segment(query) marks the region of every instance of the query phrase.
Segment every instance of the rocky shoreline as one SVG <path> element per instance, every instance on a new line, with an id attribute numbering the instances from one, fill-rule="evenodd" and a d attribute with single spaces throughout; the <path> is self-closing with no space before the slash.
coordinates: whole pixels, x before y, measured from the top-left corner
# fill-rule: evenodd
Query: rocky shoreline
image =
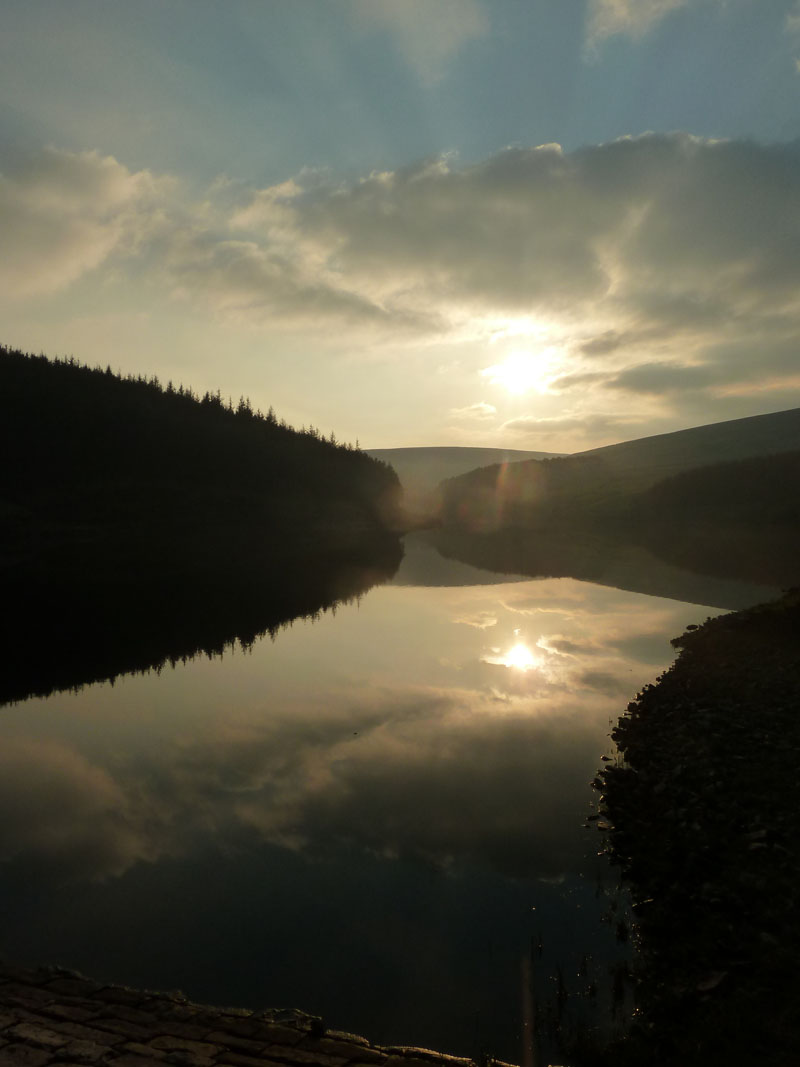
<path id="1" fill-rule="evenodd" d="M 800 914 L 797 910 L 800 871 L 800 591 L 794 590 L 776 602 L 707 621 L 672 641 L 681 653 L 672 667 L 632 703 L 612 734 L 622 758 L 606 766 L 594 784 L 603 792 L 600 806 L 613 858 L 620 865 L 632 894 L 637 945 L 636 982 L 638 1009 L 629 1039 L 605 1054 L 602 1063 L 676 1065 L 768 1063 L 773 1067 L 796 1063 L 800 1046 Z"/>
<path id="2" fill-rule="evenodd" d="M 304 1067 L 473 1067 L 472 1061 L 424 1049 L 404 1046 L 376 1046 L 359 1036 L 326 1028 L 321 1019 L 295 1010 L 268 1010 L 257 1012 L 235 1008 L 220 1008 L 192 1003 L 180 993 L 157 993 L 97 982 L 61 968 L 24 969 L 0 964 L 0 1067 L 95 1067 L 102 1064 L 117 1067 Z M 492 1058 L 480 1067 L 511 1067 Z"/>

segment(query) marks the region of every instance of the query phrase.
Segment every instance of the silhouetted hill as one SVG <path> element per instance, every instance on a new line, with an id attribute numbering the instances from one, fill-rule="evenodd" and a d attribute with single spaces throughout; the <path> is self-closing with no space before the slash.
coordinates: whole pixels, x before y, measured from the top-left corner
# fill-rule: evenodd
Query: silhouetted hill
<path id="1" fill-rule="evenodd" d="M 88 579 L 102 559 L 106 577 L 126 578 L 131 568 L 142 573 L 233 569 L 249 554 L 248 566 L 279 549 L 297 553 L 335 551 L 384 534 L 397 517 L 399 486 L 393 470 L 363 453 L 320 437 L 315 430 L 297 432 L 270 415 L 263 416 L 242 399 L 235 409 L 210 393 L 199 399 L 188 390 L 84 367 L 0 348 L 0 449 L 5 459 L 0 472 L 0 523 L 3 535 L 0 571 L 40 570 L 63 574 L 71 566 Z"/>
<path id="2" fill-rule="evenodd" d="M 548 458 L 557 454 L 544 452 L 475 447 L 444 446 L 440 447 L 416 447 L 367 450 L 367 454 L 378 460 L 390 464 L 398 474 L 403 487 L 406 507 L 412 512 L 419 514 L 438 512 L 440 507 L 439 484 L 445 480 L 487 465 Z"/>
<path id="3" fill-rule="evenodd" d="M 397 473 L 403 486 L 417 491 L 434 488 L 442 480 L 463 474 L 476 468 L 493 464 L 548 458 L 558 454 L 546 452 L 478 447 L 442 446 L 438 447 L 423 447 L 367 449 L 367 454 L 392 466 Z"/>
<path id="4" fill-rule="evenodd" d="M 642 547 L 665 563 L 702 574 L 784 588 L 800 581 L 800 564 L 795 547 L 800 537 L 800 506 L 797 487 L 800 483 L 800 408 L 621 444 L 559 459 L 481 469 L 443 483 L 443 516 L 449 554 L 469 563 L 533 575 L 560 574 L 587 577 L 617 570 L 619 555 L 626 545 Z"/>
<path id="5" fill-rule="evenodd" d="M 785 588 L 800 582 L 800 560 L 797 549 L 800 538 L 800 450 L 769 456 L 760 456 L 686 471 L 658 483 L 633 499 L 632 520 L 640 540 L 647 543 L 662 558 L 680 566 L 711 575 L 739 574 Z"/>
<path id="6" fill-rule="evenodd" d="M 730 461 L 800 449 L 800 408 L 783 412 L 729 421 L 617 444 L 565 457 L 483 468 L 446 482 L 442 487 L 444 521 L 481 530 L 508 526 L 535 527 L 559 519 L 623 513 L 621 502 L 671 476 L 690 469 Z"/>

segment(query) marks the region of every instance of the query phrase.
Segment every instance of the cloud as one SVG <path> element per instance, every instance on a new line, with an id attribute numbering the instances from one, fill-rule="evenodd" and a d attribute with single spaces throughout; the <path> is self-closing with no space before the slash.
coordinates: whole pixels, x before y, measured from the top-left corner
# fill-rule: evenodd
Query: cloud
<path id="1" fill-rule="evenodd" d="M 568 375 L 563 375 L 551 381 L 549 386 L 552 391 L 560 392 L 608 381 L 609 375 L 605 373 L 587 371 L 589 372 L 576 373 Z"/>
<path id="2" fill-rule="evenodd" d="M 604 382 L 607 387 L 635 393 L 648 393 L 656 395 L 672 391 L 682 391 L 706 387 L 724 379 L 729 375 L 724 367 L 713 367 L 706 365 L 695 366 L 660 362 L 639 364 Z"/>
<path id="3" fill-rule="evenodd" d="M 798 403 L 800 308 L 800 145 L 709 140 L 677 133 L 641 135 L 565 153 L 558 145 L 506 149 L 482 162 L 463 166 L 447 155 L 344 183 L 323 172 L 306 172 L 261 190 L 220 182 L 194 201 L 170 177 L 130 171 L 110 157 L 48 150 L 7 170 L 0 179 L 0 219 L 5 250 L 0 271 L 7 297 L 57 290 L 102 265 L 114 264 L 124 279 L 137 276 L 188 306 L 253 326 L 329 335 L 339 327 L 372 343 L 469 342 L 484 366 L 492 337 L 508 335 L 508 344 L 554 353 L 549 393 L 570 390 L 571 411 L 556 415 L 544 392 L 538 409 L 504 423 L 509 432 L 554 436 L 563 428 L 578 432 L 639 426 L 695 405 L 736 417 L 731 388 L 767 382 L 773 395 Z M 453 411 L 454 418 L 473 425 L 490 419 L 494 405 L 481 400 Z M 611 392 L 623 391 L 640 405 L 621 420 L 611 406 Z"/>
<path id="4" fill-rule="evenodd" d="M 785 24 L 786 31 L 790 38 L 792 38 L 795 46 L 800 46 L 800 2 L 797 2 L 790 12 L 787 13 Z M 796 72 L 800 75 L 800 58 L 795 57 L 794 62 Z"/>
<path id="5" fill-rule="evenodd" d="M 623 34 L 636 38 L 640 37 L 672 12 L 688 6 L 689 0 L 589 0 L 586 31 L 588 42 L 594 43 L 615 35 Z"/>
<path id="6" fill-rule="evenodd" d="M 451 409 L 450 416 L 460 420 L 473 421 L 483 421 L 491 419 L 496 415 L 497 409 L 493 405 L 483 402 L 478 402 L 462 408 L 457 408 Z"/>
<path id="7" fill-rule="evenodd" d="M 534 437 L 561 436 L 565 434 L 578 434 L 587 436 L 603 436 L 630 425 L 633 420 L 624 416 L 575 414 L 555 417 L 541 417 L 526 415 L 510 420 L 503 424 L 502 429 L 514 433 L 520 433 Z"/>
<path id="8" fill-rule="evenodd" d="M 580 349 L 581 353 L 586 356 L 603 355 L 613 352 L 620 348 L 625 342 L 624 336 L 613 330 L 608 330 L 597 336 L 581 344 Z"/>
<path id="9" fill-rule="evenodd" d="M 401 53 L 425 86 L 433 86 L 443 78 L 450 63 L 466 44 L 487 34 L 489 29 L 488 15 L 476 0 L 353 0 L 353 8 L 357 17 L 367 26 L 390 31 Z"/>
<path id="10" fill-rule="evenodd" d="M 165 194 L 169 182 L 156 180 L 148 170 L 133 173 L 112 158 L 95 152 L 73 153 L 47 148 L 14 161 L 0 175 L 0 245 L 4 250 L 0 260 L 0 285 L 9 297 L 25 297 L 59 290 L 106 261 L 117 250 L 134 251 L 147 236 L 156 219 L 153 213 L 154 203 Z"/>

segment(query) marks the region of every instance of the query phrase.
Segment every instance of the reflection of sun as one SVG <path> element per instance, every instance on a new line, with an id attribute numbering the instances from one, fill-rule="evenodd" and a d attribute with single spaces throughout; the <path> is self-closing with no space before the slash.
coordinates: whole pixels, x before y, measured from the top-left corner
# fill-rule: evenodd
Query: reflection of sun
<path id="1" fill-rule="evenodd" d="M 498 667 L 509 667 L 519 671 L 529 671 L 542 666 L 541 657 L 536 655 L 521 641 L 517 641 L 514 647 L 507 652 L 503 652 L 498 649 L 492 649 L 492 655 L 481 657 L 486 664 L 493 664 Z"/>
<path id="2" fill-rule="evenodd" d="M 521 672 L 526 672 L 544 667 L 544 657 L 532 651 L 520 638 L 520 630 L 514 629 L 514 635 L 517 641 L 511 648 L 505 651 L 497 647 L 491 649 L 491 654 L 482 656 L 482 661 L 493 665 L 506 667 Z"/>

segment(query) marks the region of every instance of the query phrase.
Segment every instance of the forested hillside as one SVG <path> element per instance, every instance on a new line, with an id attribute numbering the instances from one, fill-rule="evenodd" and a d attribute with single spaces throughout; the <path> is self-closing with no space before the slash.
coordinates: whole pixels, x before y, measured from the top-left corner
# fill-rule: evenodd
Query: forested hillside
<path id="1" fill-rule="evenodd" d="M 123 545 L 128 564 L 138 552 L 152 563 L 162 545 L 171 544 L 168 566 L 224 565 L 225 545 L 232 554 L 260 546 L 314 549 L 356 543 L 361 537 L 385 531 L 396 523 L 400 488 L 392 468 L 311 429 L 299 432 L 278 421 L 272 412 L 264 416 L 242 399 L 235 408 L 212 393 L 198 398 L 190 390 L 140 378 L 123 378 L 111 372 L 0 348 L 0 448 L 5 459 L 0 472 L 0 508 L 5 536 L 4 569 L 55 554 L 64 562 L 82 544 L 104 559 Z M 51 558 L 46 567 L 58 567 L 58 559 Z"/>
<path id="2" fill-rule="evenodd" d="M 800 539 L 800 450 L 703 467 L 668 478 L 633 499 L 630 526 L 638 538 L 670 563 L 707 574 L 741 576 L 787 588 L 800 582 L 800 559 L 796 548 Z"/>

